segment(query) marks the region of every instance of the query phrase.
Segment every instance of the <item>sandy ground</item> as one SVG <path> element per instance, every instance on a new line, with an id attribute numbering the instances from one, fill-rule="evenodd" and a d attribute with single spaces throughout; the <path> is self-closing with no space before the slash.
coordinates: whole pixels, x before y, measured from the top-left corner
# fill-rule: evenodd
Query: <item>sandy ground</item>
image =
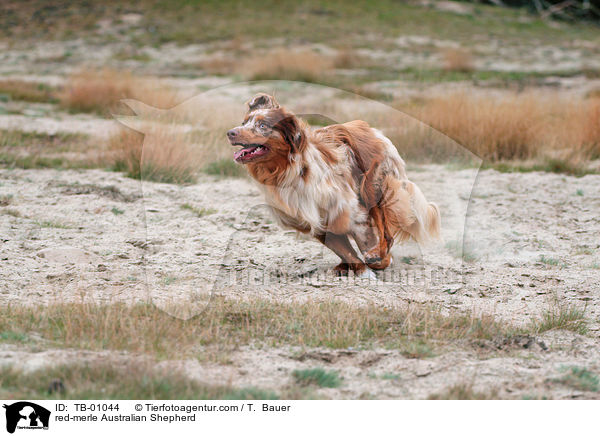
<path id="1" fill-rule="evenodd" d="M 409 175 L 442 210 L 444 242 L 425 247 L 410 243 L 393 247 L 395 264 L 371 283 L 335 278 L 327 271 L 338 262 L 336 256 L 313 240 L 276 227 L 258 190 L 249 179 L 221 179 L 204 176 L 198 184 L 186 186 L 141 182 L 107 171 L 0 170 L 0 195 L 14 194 L 9 205 L 1 208 L 3 278 L 2 301 L 26 302 L 34 295 L 70 297 L 84 293 L 99 299 L 140 298 L 147 274 L 149 283 L 158 283 L 162 292 L 171 288 L 174 297 L 204 282 L 206 290 L 233 296 L 266 295 L 288 299 L 339 297 L 350 302 L 371 301 L 389 305 L 399 300 L 439 301 L 451 307 L 480 308 L 513 322 L 549 307 L 556 300 L 587 304 L 589 316 L 597 319 L 600 295 L 596 292 L 600 275 L 597 235 L 600 231 L 600 201 L 595 194 L 600 188 L 600 176 L 590 175 L 579 178 L 544 173 L 504 174 L 495 171 L 455 170 L 435 165 L 414 168 Z M 182 207 L 185 203 L 208 212 L 202 218 Z M 466 262 L 460 259 L 463 229 Z M 541 262 L 542 256 L 553 261 L 556 265 Z M 244 271 L 246 275 L 228 275 L 232 271 Z M 156 282 L 168 276 L 167 284 Z M 221 284 L 223 276 L 232 282 Z"/>
<path id="2" fill-rule="evenodd" d="M 578 365 L 597 371 L 600 297 L 599 242 L 600 176 L 571 177 L 544 173 L 504 174 L 493 171 L 456 170 L 434 165 L 413 168 L 408 174 L 442 210 L 444 243 L 421 249 L 413 243 L 394 247 L 395 264 L 375 281 L 359 281 L 336 278 L 328 271 L 338 260 L 316 242 L 278 228 L 264 207 L 258 190 L 249 179 L 221 179 L 205 176 L 196 184 L 186 187 L 137 181 L 107 171 L 0 170 L 0 194 L 14 194 L 10 204 L 0 208 L 1 303 L 26 304 L 63 300 L 130 301 L 153 299 L 159 307 L 167 301 L 187 301 L 192 293 L 201 298 L 190 314 L 174 313 L 185 318 L 200 312 L 213 294 L 240 298 L 265 297 L 285 302 L 309 299 L 337 300 L 357 304 L 401 305 L 409 302 L 434 303 L 449 311 L 474 310 L 480 313 L 493 313 L 498 319 L 520 324 L 559 304 L 574 304 L 585 309 L 591 323 L 589 336 L 583 337 L 567 332 L 553 332 L 507 344 L 490 343 L 448 350 L 432 359 L 408 359 L 391 350 L 311 350 L 243 348 L 231 354 L 229 365 L 191 361 L 171 362 L 199 380 L 217 380 L 237 386 L 252 385 L 277 390 L 290 383 L 293 368 L 324 366 L 340 370 L 345 382 L 339 389 L 322 389 L 317 394 L 332 398 L 423 398 L 457 382 L 471 384 L 477 389 L 497 390 L 499 396 L 514 398 L 543 395 L 562 398 L 593 395 L 558 386 L 552 380 L 564 365 Z M 30 356 L 37 361 L 56 363 L 62 354 L 87 356 L 91 353 L 54 350 Z M 27 352 L 3 346 L 2 361 L 18 363 Z M 462 261 L 455 248 L 462 229 L 468 261 Z M 185 203 L 208 211 L 202 218 L 182 207 Z M 495 351 L 481 359 L 476 348 L 480 346 Z M 540 261 L 542 255 L 557 261 L 549 264 Z"/>

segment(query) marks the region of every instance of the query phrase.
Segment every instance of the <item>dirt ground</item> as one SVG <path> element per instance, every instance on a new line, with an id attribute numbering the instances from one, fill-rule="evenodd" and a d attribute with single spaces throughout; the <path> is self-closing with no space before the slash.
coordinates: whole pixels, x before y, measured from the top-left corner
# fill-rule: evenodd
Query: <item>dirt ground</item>
<path id="1" fill-rule="evenodd" d="M 523 323 L 558 304 L 572 304 L 584 308 L 591 323 L 587 338 L 568 332 L 553 332 L 504 344 L 486 343 L 480 345 L 497 351 L 482 360 L 476 348 L 451 350 L 435 358 L 409 359 L 392 350 L 341 350 L 244 347 L 231 355 L 229 365 L 188 361 L 161 363 L 182 368 L 189 376 L 205 381 L 217 379 L 239 386 L 252 385 L 277 390 L 289 382 L 291 370 L 316 365 L 339 370 L 345 381 L 340 389 L 321 389 L 317 394 L 332 398 L 424 398 L 458 382 L 472 384 L 475 389 L 489 392 L 495 389 L 501 397 L 548 396 L 555 398 L 588 398 L 594 394 L 558 388 L 547 381 L 560 374 L 560 367 L 577 365 L 597 371 L 600 297 L 596 292 L 600 276 L 598 266 L 599 201 L 600 176 L 590 175 L 580 178 L 544 173 L 504 174 L 491 170 L 456 170 L 437 165 L 415 167 L 408 174 L 442 210 L 444 241 L 421 252 L 415 244 L 394 246 L 395 264 L 374 282 L 335 278 L 329 271 L 337 259 L 316 242 L 278 228 L 264 207 L 258 190 L 249 179 L 222 179 L 206 176 L 197 184 L 183 187 L 138 181 L 107 171 L 0 170 L 0 194 L 17 193 L 1 215 L 1 303 L 34 304 L 68 300 L 129 301 L 152 299 L 160 306 L 166 297 L 174 301 L 187 299 L 192 289 L 229 297 L 269 297 L 281 302 L 334 299 L 354 304 L 400 305 L 409 302 L 440 305 L 447 311 L 475 310 L 515 324 Z M 23 359 L 23 352 L 3 345 L 3 362 L 55 362 L 68 355 L 95 356 L 92 352 L 44 351 Z M 466 221 L 452 215 L 461 199 L 448 190 L 449 182 L 472 188 Z M 465 261 L 459 259 L 454 240 L 463 225 L 465 230 Z M 184 203 L 209 210 L 203 218 L 181 207 Z M 208 298 L 194 308 L 200 313 Z"/>

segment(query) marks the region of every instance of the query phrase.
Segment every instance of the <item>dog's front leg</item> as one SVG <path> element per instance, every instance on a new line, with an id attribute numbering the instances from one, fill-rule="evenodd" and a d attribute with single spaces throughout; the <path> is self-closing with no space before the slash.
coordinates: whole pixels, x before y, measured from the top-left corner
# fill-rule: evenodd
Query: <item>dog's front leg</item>
<path id="1" fill-rule="evenodd" d="M 366 266 L 358 256 L 346 235 L 340 235 L 329 232 L 322 234 L 316 235 L 316 238 L 340 257 L 342 261 L 339 265 L 334 268 L 334 272 L 338 275 L 346 275 L 349 269 L 353 270 L 356 276 L 362 276 L 367 270 Z"/>

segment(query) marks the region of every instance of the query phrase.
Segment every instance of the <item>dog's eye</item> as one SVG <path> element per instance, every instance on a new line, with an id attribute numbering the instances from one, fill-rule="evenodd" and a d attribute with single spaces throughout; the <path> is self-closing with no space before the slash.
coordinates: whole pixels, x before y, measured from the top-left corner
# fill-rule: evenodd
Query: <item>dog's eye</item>
<path id="1" fill-rule="evenodd" d="M 260 129 L 262 130 L 266 130 L 268 127 L 265 123 L 261 123 L 259 126 Z"/>

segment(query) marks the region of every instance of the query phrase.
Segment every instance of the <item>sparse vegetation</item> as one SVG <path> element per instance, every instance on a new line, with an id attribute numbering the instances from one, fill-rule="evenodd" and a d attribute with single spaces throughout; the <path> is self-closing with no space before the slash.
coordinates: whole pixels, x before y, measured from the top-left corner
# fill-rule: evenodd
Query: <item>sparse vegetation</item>
<path id="1" fill-rule="evenodd" d="M 191 380 L 174 370 L 156 370 L 150 362 L 91 361 L 42 369 L 32 372 L 27 372 L 11 367 L 0 367 L 0 396 L 8 399 L 25 398 L 48 399 L 153 399 L 157 400 L 202 399 L 210 400 L 223 399 L 267 400 L 278 398 L 274 393 L 254 388 L 237 389 L 227 386 L 210 386 Z"/>
<path id="2" fill-rule="evenodd" d="M 550 257 L 544 256 L 546 255 L 541 255 L 539 259 L 540 262 L 547 265 L 553 266 L 557 266 L 561 264 L 561 260 L 556 258 Z"/>
<path id="3" fill-rule="evenodd" d="M 295 370 L 292 374 L 296 381 L 298 383 L 302 385 L 309 385 L 314 384 L 320 387 L 327 388 L 335 388 L 341 386 L 341 381 L 337 372 L 326 370 L 322 368 L 311 368 L 313 369 Z"/>
<path id="4" fill-rule="evenodd" d="M 583 335 L 587 333 L 588 327 L 588 322 L 585 316 L 585 310 L 572 305 L 559 305 L 544 312 L 540 318 L 533 320 L 529 328 L 532 331 L 539 334 L 551 330 L 569 330 Z"/>
<path id="5" fill-rule="evenodd" d="M 212 208 L 199 208 L 192 205 L 188 203 L 184 203 L 186 204 L 181 205 L 181 209 L 190 211 L 191 212 L 198 217 L 201 217 L 215 213 L 216 213 L 216 210 Z"/>
<path id="6" fill-rule="evenodd" d="M 102 157 L 98 151 L 98 143 L 94 141 L 86 134 L 82 134 L 59 132 L 53 134 L 15 130 L 0 130 L 0 165 L 9 168 L 21 168 L 25 169 L 48 168 L 66 169 L 71 168 L 92 168 L 103 165 Z"/>
<path id="7" fill-rule="evenodd" d="M 0 342 L 17 343 L 23 343 L 29 340 L 28 336 L 22 333 L 11 330 L 0 331 Z"/>
<path id="8" fill-rule="evenodd" d="M 14 306 L 0 306 L 0 329 L 19 331 L 27 335 L 34 334 L 65 347 L 76 348 L 126 350 L 160 356 L 176 355 L 180 357 L 195 353 L 199 345 L 214 346 L 221 348 L 258 341 L 273 346 L 283 344 L 337 348 L 372 346 L 377 345 L 404 350 L 416 357 L 428 357 L 433 345 L 440 347 L 447 343 L 463 340 L 486 339 L 517 334 L 523 329 L 503 322 L 497 322 L 492 316 L 453 312 L 445 316 L 440 310 L 430 306 L 389 309 L 374 306 L 358 307 L 332 302 L 314 302 L 287 304 L 257 300 L 246 302 L 235 300 L 215 299 L 201 315 L 189 321 L 182 321 L 171 317 L 151 305 L 52 303 L 41 308 Z M 567 329 L 584 333 L 585 320 L 581 311 L 568 309 L 532 322 L 528 329 L 537 333 L 552 329 Z M 415 347 L 406 345 L 411 341 L 416 341 Z"/>
<path id="9" fill-rule="evenodd" d="M 434 354 L 433 350 L 432 345 L 425 342 L 416 340 L 410 342 L 404 347 L 402 351 L 402 355 L 408 358 L 418 359 L 422 359 L 432 357 Z"/>
<path id="10" fill-rule="evenodd" d="M 37 225 L 42 228 L 50 228 L 63 229 L 67 229 L 71 228 L 71 226 L 63 222 L 55 220 L 44 220 L 42 221 L 36 221 Z"/>
<path id="11" fill-rule="evenodd" d="M 10 205 L 12 201 L 13 197 L 13 195 L 11 194 L 3 194 L 1 195 L 0 196 L 0 207 L 4 207 Z"/>
<path id="12" fill-rule="evenodd" d="M 495 390 L 487 392 L 478 391 L 473 388 L 472 384 L 464 383 L 460 383 L 454 385 L 440 393 L 429 395 L 428 400 L 490 400 L 497 399 L 498 395 L 497 391 Z"/>
<path id="13" fill-rule="evenodd" d="M 478 260 L 478 256 L 476 254 L 468 245 L 463 243 L 463 241 L 456 241 L 448 241 L 446 244 L 446 248 L 454 257 L 461 258 L 465 261 L 470 263 Z"/>
<path id="14" fill-rule="evenodd" d="M 127 71 L 118 71 L 105 68 L 100 70 L 88 69 L 81 70 L 71 75 L 59 98 L 62 106 L 70 110 L 80 112 L 92 112 L 107 115 L 116 110 L 120 99 L 129 98 L 142 101 L 149 105 L 167 110 L 179 103 L 176 93 L 171 89 L 156 79 L 136 76 Z"/>
<path id="15" fill-rule="evenodd" d="M 399 380 L 402 378 L 400 374 L 394 373 L 385 373 L 381 375 L 381 378 L 385 380 Z"/>
<path id="16" fill-rule="evenodd" d="M 233 159 L 222 159 L 217 161 L 210 163 L 203 168 L 203 172 L 210 175 L 214 175 L 224 177 L 247 177 L 247 172 L 241 165 L 236 163 Z"/>
<path id="17" fill-rule="evenodd" d="M 598 376 L 587 369 L 582 367 L 572 366 L 560 368 L 565 374 L 560 378 L 554 381 L 574 389 L 586 391 L 597 392 L 600 390 L 600 380 Z"/>
<path id="18" fill-rule="evenodd" d="M 13 100 L 20 100 L 30 102 L 35 102 L 54 103 L 58 102 L 56 95 L 57 89 L 42 83 L 19 80 L 0 80 L 0 95 L 8 95 Z"/>

